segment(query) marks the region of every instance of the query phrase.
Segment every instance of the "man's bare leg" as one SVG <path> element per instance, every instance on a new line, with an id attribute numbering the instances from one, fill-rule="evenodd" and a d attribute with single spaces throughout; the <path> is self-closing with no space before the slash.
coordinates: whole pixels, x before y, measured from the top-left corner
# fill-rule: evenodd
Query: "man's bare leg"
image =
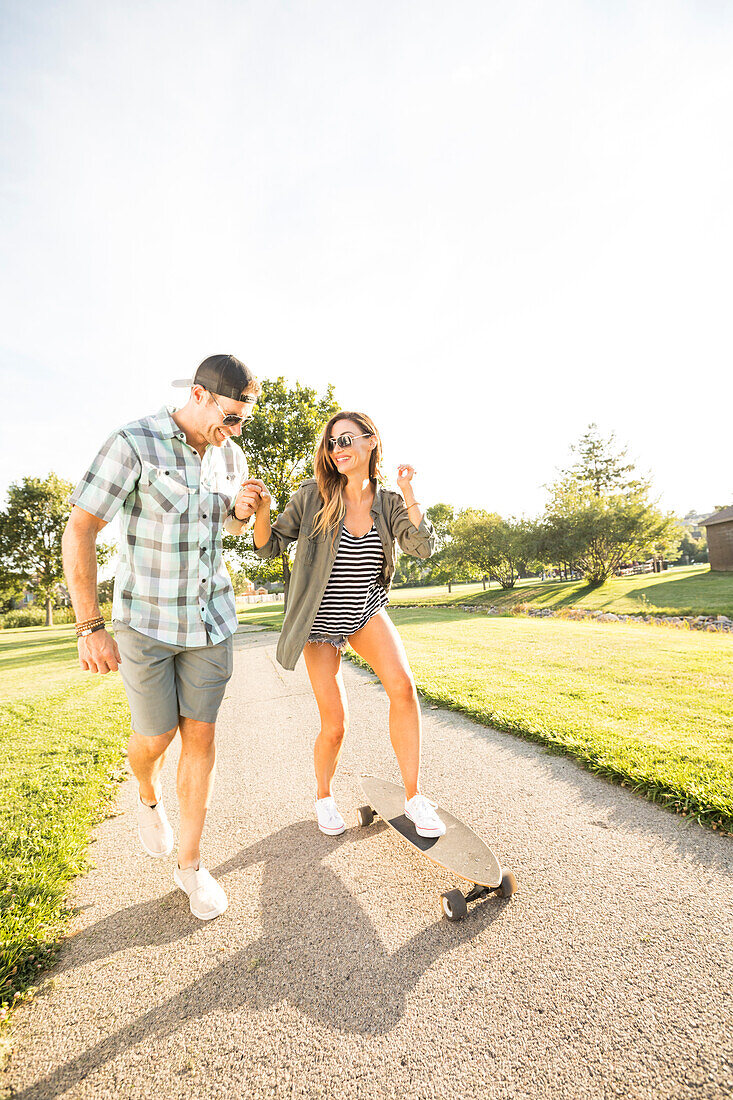
<path id="1" fill-rule="evenodd" d="M 214 781 L 216 753 L 214 740 L 215 725 L 180 716 L 181 752 L 178 769 L 177 784 L 180 813 L 180 829 L 178 863 L 181 868 L 198 866 L 200 857 L 200 842 Z"/>
<path id="2" fill-rule="evenodd" d="M 161 770 L 165 760 L 166 752 L 177 731 L 177 727 L 163 734 L 156 736 L 143 736 L 135 732 L 131 734 L 128 746 L 128 757 L 132 771 L 138 781 L 140 798 L 145 804 L 152 805 L 160 801 L 162 794 L 160 779 Z"/>

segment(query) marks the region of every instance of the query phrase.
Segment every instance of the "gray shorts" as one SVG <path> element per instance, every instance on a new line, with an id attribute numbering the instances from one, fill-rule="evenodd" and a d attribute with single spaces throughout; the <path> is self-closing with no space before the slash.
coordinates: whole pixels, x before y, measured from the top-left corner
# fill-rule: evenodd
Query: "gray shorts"
<path id="1" fill-rule="evenodd" d="M 114 620 L 112 625 L 121 656 L 120 672 L 130 708 L 132 729 L 142 736 L 156 736 L 177 728 L 180 716 L 208 723 L 215 722 L 233 667 L 233 637 L 209 646 L 188 648 L 160 641 L 139 632 L 124 623 Z"/>

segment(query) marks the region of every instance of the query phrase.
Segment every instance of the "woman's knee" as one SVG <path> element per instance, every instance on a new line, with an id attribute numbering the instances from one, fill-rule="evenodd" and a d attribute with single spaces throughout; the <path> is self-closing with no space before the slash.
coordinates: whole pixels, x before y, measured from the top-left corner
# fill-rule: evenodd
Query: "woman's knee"
<path id="1" fill-rule="evenodd" d="M 389 681 L 389 686 L 384 685 L 391 703 L 405 706 L 417 704 L 417 693 L 414 681 L 412 677 L 409 673 L 405 673 Z"/>
<path id="2" fill-rule="evenodd" d="M 345 715 L 322 722 L 320 736 L 325 742 L 334 747 L 339 747 L 343 742 L 348 726 L 348 721 Z"/>

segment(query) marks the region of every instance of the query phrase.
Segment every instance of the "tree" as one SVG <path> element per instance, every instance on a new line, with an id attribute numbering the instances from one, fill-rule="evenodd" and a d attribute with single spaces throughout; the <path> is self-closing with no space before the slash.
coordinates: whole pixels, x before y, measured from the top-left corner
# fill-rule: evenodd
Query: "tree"
<path id="1" fill-rule="evenodd" d="M 455 567 L 471 572 L 496 576 L 503 588 L 513 588 L 528 560 L 534 557 L 534 528 L 528 521 L 504 520 L 497 514 L 479 510 L 467 509 L 457 516 L 452 527 L 452 539 L 447 557 Z"/>
<path id="2" fill-rule="evenodd" d="M 424 583 L 444 584 L 454 579 L 464 579 L 463 576 L 458 576 L 456 566 L 450 561 L 450 545 L 453 537 L 454 509 L 446 503 L 437 503 L 427 509 L 426 514 L 427 518 L 433 525 L 436 535 L 436 548 L 430 559 L 423 563 Z"/>
<path id="3" fill-rule="evenodd" d="M 281 512 L 294 492 L 305 478 L 313 476 L 313 457 L 319 437 L 327 421 L 339 410 L 333 385 L 329 385 L 324 394 L 318 395 L 316 390 L 297 383 L 291 390 L 282 376 L 272 380 L 264 380 L 256 411 L 239 440 L 247 459 L 251 475 L 262 478 L 270 491 L 277 512 Z M 285 551 L 282 555 L 282 576 L 287 594 L 290 572 L 290 556 Z M 240 547 L 236 538 L 227 538 L 224 548 L 240 553 Z"/>
<path id="4" fill-rule="evenodd" d="M 541 534 L 542 556 L 561 566 L 579 568 L 591 584 L 600 585 L 626 563 L 654 555 L 662 555 L 681 535 L 674 516 L 662 513 L 649 499 L 650 481 L 636 476 L 634 464 L 626 461 L 626 450 L 617 451 L 613 433 L 605 440 L 593 423 L 582 438 L 572 450 L 581 457 L 575 465 L 563 472 L 552 487 Z"/>
<path id="5" fill-rule="evenodd" d="M 635 491 L 641 488 L 648 488 L 648 482 L 638 478 L 628 476 L 635 473 L 634 464 L 626 461 L 628 448 L 617 450 L 615 436 L 613 432 L 606 438 L 601 435 L 597 425 L 591 422 L 586 432 L 575 445 L 571 446 L 571 451 L 579 456 L 579 461 L 565 472 L 565 480 L 581 492 L 587 492 L 598 498 L 614 492 Z"/>
<path id="6" fill-rule="evenodd" d="M 9 487 L 7 508 L 0 515 L 0 575 L 13 584 L 31 587 L 46 604 L 46 625 L 53 625 L 53 605 L 58 585 L 64 580 L 61 551 L 61 537 L 70 513 L 69 496 L 75 486 L 51 472 L 46 479 L 26 477 L 19 483 L 14 483 Z M 111 552 L 111 547 L 100 545 L 97 549 L 97 558 L 100 565 L 107 560 Z"/>

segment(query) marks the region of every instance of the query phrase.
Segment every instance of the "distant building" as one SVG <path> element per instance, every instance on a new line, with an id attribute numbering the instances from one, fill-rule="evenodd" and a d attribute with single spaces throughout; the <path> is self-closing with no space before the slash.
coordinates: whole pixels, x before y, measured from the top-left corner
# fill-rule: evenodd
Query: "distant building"
<path id="1" fill-rule="evenodd" d="M 702 520 L 702 525 L 706 528 L 711 571 L 733 571 L 733 505 L 710 515 Z"/>

